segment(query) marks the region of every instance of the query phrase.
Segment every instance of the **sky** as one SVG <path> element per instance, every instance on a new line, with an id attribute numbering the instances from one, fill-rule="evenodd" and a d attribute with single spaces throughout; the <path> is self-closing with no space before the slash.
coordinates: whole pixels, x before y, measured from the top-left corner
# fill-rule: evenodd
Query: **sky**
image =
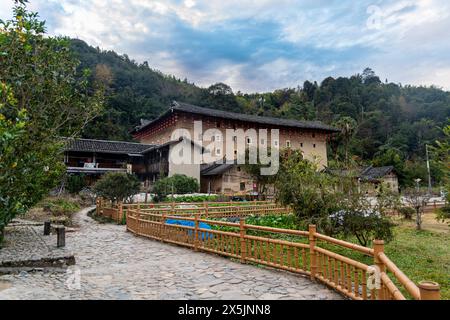
<path id="1" fill-rule="evenodd" d="M 124 54 L 139 62 L 147 61 L 151 67 L 204 87 L 217 82 L 223 82 L 231 86 L 234 92 L 262 92 L 301 85 L 306 80 L 321 82 L 326 77 L 350 76 L 362 72 L 365 67 L 371 67 L 383 81 L 416 85 L 435 85 L 450 91 L 450 1 L 444 0 L 262 0 L 30 0 L 29 8 L 38 12 L 41 18 L 46 21 L 47 30 L 50 35 L 63 35 L 84 40 L 90 45 Z M 12 0 L 0 0 L 0 19 L 11 18 Z"/>

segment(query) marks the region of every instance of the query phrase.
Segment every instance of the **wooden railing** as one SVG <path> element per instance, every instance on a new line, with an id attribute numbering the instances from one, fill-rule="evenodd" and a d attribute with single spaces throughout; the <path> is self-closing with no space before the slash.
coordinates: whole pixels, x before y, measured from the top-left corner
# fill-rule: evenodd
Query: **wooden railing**
<path id="1" fill-rule="evenodd" d="M 170 202 L 172 203 L 142 203 L 126 204 L 120 203 L 114 204 L 97 197 L 96 204 L 96 209 L 97 215 L 103 216 L 111 219 L 119 223 L 121 223 L 128 210 L 138 210 L 149 213 L 188 216 L 199 214 L 203 217 L 208 218 L 235 218 L 244 217 L 252 215 L 260 215 L 287 214 L 291 212 L 290 208 L 282 207 L 271 201 L 228 202 L 206 202 L 184 203 Z"/>
<path id="2" fill-rule="evenodd" d="M 247 262 L 261 264 L 276 268 L 310 276 L 312 280 L 318 280 L 338 291 L 349 298 L 357 300 L 402 300 L 407 299 L 391 279 L 395 279 L 413 299 L 423 300 L 430 299 L 439 299 L 439 285 L 433 282 L 422 282 L 417 286 L 401 272 L 395 264 L 385 255 L 383 241 L 375 240 L 373 248 L 364 247 L 318 233 L 314 225 L 310 225 L 308 231 L 282 229 L 246 224 L 243 218 L 237 223 L 205 219 L 198 212 L 192 216 L 150 212 L 138 209 L 128 209 L 126 216 L 127 230 L 137 235 L 153 239 L 188 247 L 196 251 L 202 251 L 238 259 L 243 263 Z M 373 257 L 374 267 L 333 252 L 320 244 L 326 244 L 346 248 Z M 297 241 L 291 241 L 276 239 L 281 235 L 295 237 Z M 190 226 L 175 224 L 173 220 L 190 222 Z M 214 229 L 202 228 L 200 223 L 206 223 Z M 265 237 L 255 234 L 268 233 Z"/>

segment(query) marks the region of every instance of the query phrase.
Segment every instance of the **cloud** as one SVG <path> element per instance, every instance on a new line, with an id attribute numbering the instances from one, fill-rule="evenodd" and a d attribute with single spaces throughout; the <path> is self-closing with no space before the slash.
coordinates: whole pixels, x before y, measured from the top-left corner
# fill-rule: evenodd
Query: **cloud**
<path id="1" fill-rule="evenodd" d="M 328 76 L 348 76 L 362 71 L 365 67 L 370 66 L 383 78 L 396 82 L 431 85 L 435 84 L 450 90 L 450 62 L 448 34 L 450 27 L 450 2 L 443 0 L 365 0 L 354 2 L 331 0 L 208 0 L 129 0 L 32 0 L 31 6 L 46 20 L 49 33 L 80 38 L 92 45 L 126 54 L 138 61 L 148 61 L 152 67 L 204 86 L 220 81 L 230 84 L 235 91 L 264 91 L 300 85 L 305 80 L 321 80 Z M 4 18 L 11 1 L 0 0 L 0 18 Z"/>

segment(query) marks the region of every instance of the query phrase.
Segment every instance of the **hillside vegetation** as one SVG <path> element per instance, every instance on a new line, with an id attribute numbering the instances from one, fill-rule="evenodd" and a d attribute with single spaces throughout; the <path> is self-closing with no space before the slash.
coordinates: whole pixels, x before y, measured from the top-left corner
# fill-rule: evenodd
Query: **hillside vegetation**
<path id="1" fill-rule="evenodd" d="M 150 63 L 145 62 L 140 64 L 132 60 L 128 56 L 94 48 L 79 40 L 72 40 L 72 48 L 81 63 L 80 68 L 91 68 L 91 77 L 106 84 L 108 88 L 106 94 L 107 98 L 105 112 L 90 124 L 83 133 L 84 137 L 121 140 L 132 140 L 129 131 L 143 119 L 153 119 L 169 108 L 171 100 L 179 100 L 203 106 L 208 106 L 229 111 L 302 120 L 320 120 L 344 129 L 342 134 L 335 137 L 330 145 L 330 160 L 346 161 L 361 165 L 395 165 L 402 185 L 411 185 L 414 178 L 420 177 L 426 183 L 425 144 L 432 144 L 443 136 L 441 129 L 450 116 L 450 93 L 435 87 L 425 87 L 405 86 L 381 80 L 371 69 L 367 68 L 362 73 L 350 77 L 326 78 L 320 83 L 307 81 L 295 88 L 286 88 L 264 93 L 245 94 L 240 92 L 233 93 L 230 87 L 222 83 L 214 84 L 207 88 L 201 88 L 185 80 L 178 79 L 150 68 Z M 432 162 L 432 177 L 435 183 L 439 182 L 442 175 Z"/>

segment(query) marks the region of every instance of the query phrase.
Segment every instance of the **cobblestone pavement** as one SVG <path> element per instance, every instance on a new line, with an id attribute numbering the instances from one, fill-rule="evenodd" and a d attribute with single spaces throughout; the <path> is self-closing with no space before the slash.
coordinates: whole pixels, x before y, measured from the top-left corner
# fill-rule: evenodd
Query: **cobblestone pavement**
<path id="1" fill-rule="evenodd" d="M 5 238 L 0 251 L 0 275 L 4 268 L 37 265 L 51 265 L 52 263 L 56 265 L 62 265 L 57 261 L 70 258 L 72 255 L 67 248 L 59 248 L 56 246 L 57 242 L 55 234 L 43 236 L 43 223 L 31 223 L 27 221 L 16 219 L 6 227 Z"/>
<path id="2" fill-rule="evenodd" d="M 281 271 L 257 267 L 238 263 L 225 258 L 205 253 L 193 252 L 192 250 L 139 237 L 125 231 L 125 227 L 111 224 L 100 224 L 85 215 L 88 210 L 83 210 L 74 218 L 80 227 L 78 231 L 67 234 L 66 242 L 67 248 L 75 254 L 76 264 L 65 271 L 38 271 L 0 276 L 0 299 L 251 299 L 343 299 L 340 295 L 320 284 L 312 282 L 306 277 Z"/>

